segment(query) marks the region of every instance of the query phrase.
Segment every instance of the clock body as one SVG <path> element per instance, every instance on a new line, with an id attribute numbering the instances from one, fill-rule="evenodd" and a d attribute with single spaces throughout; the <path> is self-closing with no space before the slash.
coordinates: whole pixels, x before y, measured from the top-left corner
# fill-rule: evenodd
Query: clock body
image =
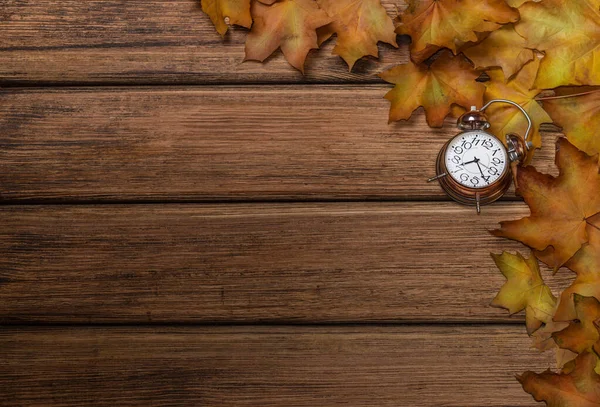
<path id="1" fill-rule="evenodd" d="M 451 198 L 460 203 L 468 205 L 489 204 L 500 198 L 510 187 L 512 180 L 509 155 L 505 146 L 498 138 L 482 129 L 473 129 L 458 134 L 447 142 L 440 151 L 437 158 L 437 174 L 447 174 L 438 178 L 440 185 Z"/>

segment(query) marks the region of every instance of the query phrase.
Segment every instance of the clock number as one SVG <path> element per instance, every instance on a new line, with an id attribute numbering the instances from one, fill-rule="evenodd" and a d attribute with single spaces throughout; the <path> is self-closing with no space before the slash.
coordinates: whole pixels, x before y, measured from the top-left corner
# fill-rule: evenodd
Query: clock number
<path id="1" fill-rule="evenodd" d="M 491 150 L 492 146 L 493 148 L 493 143 L 489 140 L 485 140 L 482 144 L 482 146 L 486 148 L 487 150 Z"/>
<path id="2" fill-rule="evenodd" d="M 495 157 L 492 160 L 492 162 L 496 165 L 500 164 L 502 162 L 499 158 Z"/>
<path id="3" fill-rule="evenodd" d="M 469 176 L 467 174 L 463 173 L 460 177 L 463 182 L 467 182 L 469 178 Z"/>
<path id="4" fill-rule="evenodd" d="M 463 140 L 462 147 L 466 150 L 470 150 L 472 147 L 472 143 L 468 142 L 465 140 Z"/>
<path id="5" fill-rule="evenodd" d="M 464 149 L 458 146 L 454 146 L 453 148 L 455 153 L 458 154 L 462 154 L 464 150 L 462 150 Z"/>
<path id="6" fill-rule="evenodd" d="M 456 164 L 460 164 L 460 157 L 457 155 L 455 155 L 452 160 L 452 162 Z"/>
<path id="7" fill-rule="evenodd" d="M 471 183 L 474 185 L 478 185 L 479 183 L 479 179 L 477 177 L 473 177 L 471 180 Z"/>
<path id="8" fill-rule="evenodd" d="M 488 170 L 489 173 L 493 176 L 495 176 L 498 172 L 497 168 L 495 167 L 490 167 Z"/>
<path id="9" fill-rule="evenodd" d="M 494 149 L 492 156 L 496 156 L 495 155 L 499 150 L 500 152 L 500 149 L 496 149 L 495 151 Z"/>

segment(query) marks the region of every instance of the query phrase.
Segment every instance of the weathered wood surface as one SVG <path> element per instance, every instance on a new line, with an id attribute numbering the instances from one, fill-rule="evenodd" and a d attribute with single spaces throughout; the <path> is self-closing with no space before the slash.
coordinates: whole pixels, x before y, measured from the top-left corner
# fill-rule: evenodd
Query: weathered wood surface
<path id="1" fill-rule="evenodd" d="M 457 130 L 451 118 L 442 129 L 429 129 L 421 112 L 409 122 L 387 125 L 388 101 L 382 98 L 388 88 L 384 85 L 368 86 L 303 86 L 164 88 L 97 88 L 46 90 L 4 90 L 0 95 L 0 200 L 181 200 L 366 199 L 446 199 L 438 184 L 424 181 L 434 173 L 435 159 L 440 148 Z M 545 147 L 536 155 L 534 163 L 541 172 L 554 172 L 554 142 L 559 133 L 545 132 Z"/>
<path id="2" fill-rule="evenodd" d="M 78 328 L 10 328 L 0 331 L 0 388 L 3 394 L 0 405 L 87 406 L 179 406 L 183 405 L 224 406 L 399 406 L 512 407 L 537 405 L 520 387 L 513 375 L 531 369 L 540 371 L 553 365 L 551 352 L 542 355 L 529 348 L 529 340 L 519 327 L 500 326 L 441 327 L 350 327 L 346 328 L 278 327 L 205 327 L 156 328 L 114 327 Z"/>
<path id="3" fill-rule="evenodd" d="M 247 30 L 242 28 L 233 29 L 224 40 L 215 31 L 208 17 L 200 11 L 200 0 L 87 0 L 3 0 L 0 10 L 0 84 L 117 83 L 185 83 L 312 82 L 330 83 L 343 82 L 383 82 L 377 75 L 381 71 L 408 60 L 408 49 L 405 41 L 397 51 L 390 45 L 379 44 L 383 54 L 381 60 L 370 58 L 359 60 L 351 74 L 341 58 L 331 54 L 335 42 L 330 40 L 320 50 L 312 51 L 307 59 L 305 76 L 290 66 L 279 51 L 268 59 L 266 64 L 255 62 L 244 62 L 244 46 Z M 392 17 L 396 15 L 396 7 L 403 5 L 400 0 L 385 0 L 384 4 Z"/>
<path id="4" fill-rule="evenodd" d="M 0 321 L 7 323 L 28 321 L 51 322 L 253 322 L 262 321 L 320 323 L 327 322 L 510 321 L 506 311 L 488 306 L 504 281 L 488 253 L 524 249 L 520 244 L 491 236 L 488 232 L 501 220 L 517 219 L 529 213 L 524 203 L 505 204 L 484 209 L 482 216 L 476 216 L 473 209 L 450 203 L 331 203 L 321 204 L 151 205 L 51 206 L 5 206 L 0 209 L 0 305 Z M 572 275 L 564 271 L 552 280 L 554 285 L 564 287 Z"/>

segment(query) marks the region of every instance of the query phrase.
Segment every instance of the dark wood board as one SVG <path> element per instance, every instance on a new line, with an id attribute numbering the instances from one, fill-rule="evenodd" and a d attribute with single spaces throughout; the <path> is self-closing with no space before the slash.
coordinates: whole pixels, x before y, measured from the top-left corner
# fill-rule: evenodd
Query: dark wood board
<path id="1" fill-rule="evenodd" d="M 504 281 L 488 253 L 506 250 L 528 252 L 518 243 L 495 237 L 487 233 L 501 220 L 517 219 L 529 213 L 524 203 L 506 203 L 485 209 L 479 217 L 473 208 L 441 203 L 349 203 L 287 204 L 8 206 L 0 207 L 0 323 L 42 322 L 63 323 L 261 322 L 300 323 L 349 322 L 458 322 L 513 321 L 506 311 L 488 306 Z M 552 279 L 548 270 L 545 274 L 555 289 L 567 286 L 573 274 L 563 271 Z"/>
<path id="2" fill-rule="evenodd" d="M 167 328 L 109 327 L 81 328 L 8 328 L 0 331 L 0 405 L 55 406 L 261 406 L 265 407 L 320 406 L 389 406 L 510 407 L 538 405 L 522 390 L 514 376 L 526 370 L 540 371 L 553 366 L 553 351 L 542 354 L 528 348 L 529 339 L 520 327 L 499 326 L 386 327 L 178 327 Z"/>
<path id="3" fill-rule="evenodd" d="M 200 11 L 200 0 L 83 0 L 3 0 L 0 15 L 0 84 L 9 85 L 48 84 L 129 84 L 184 83 L 188 84 L 241 83 L 305 83 L 384 82 L 376 75 L 384 70 L 408 61 L 408 48 L 406 40 L 397 51 L 391 45 L 379 44 L 382 55 L 379 61 L 371 57 L 360 60 L 351 73 L 341 58 L 331 54 L 335 42 L 331 39 L 319 49 L 311 52 L 307 60 L 305 76 L 290 66 L 278 50 L 264 65 L 258 62 L 244 62 L 244 44 L 248 29 L 234 28 L 224 39 L 215 31 L 209 18 Z M 396 7 L 403 5 L 401 1 L 385 0 L 383 3 L 391 16 L 396 16 Z"/>
<path id="4" fill-rule="evenodd" d="M 9 89 L 0 92 L 0 200 L 111 201 L 318 200 L 377 199 L 414 200 L 446 199 L 438 184 L 424 181 L 433 174 L 436 156 L 443 144 L 458 131 L 452 118 L 440 130 L 427 127 L 422 110 L 416 113 L 411 121 L 387 124 L 389 102 L 382 98 L 388 88 L 384 85 L 362 86 L 313 86 L 206 87 L 114 88 L 81 88 L 26 90 Z M 540 171 L 554 173 L 554 142 L 559 133 L 548 131 L 543 134 L 545 145 L 533 162 Z"/>

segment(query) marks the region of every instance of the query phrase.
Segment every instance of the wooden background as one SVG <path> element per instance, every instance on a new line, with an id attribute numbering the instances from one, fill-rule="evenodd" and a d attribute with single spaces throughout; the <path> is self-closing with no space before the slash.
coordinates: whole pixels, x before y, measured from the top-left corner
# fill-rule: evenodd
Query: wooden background
<path id="1" fill-rule="evenodd" d="M 309 55 L 305 77 L 289 66 L 278 52 L 264 64 L 243 62 L 245 29 L 235 29 L 222 41 L 195 0 L 4 0 L 0 5 L 0 373 L 0 406 L 160 405 L 245 406 L 536 406 L 513 377 L 517 373 L 554 367 L 553 354 L 531 350 L 521 315 L 512 317 L 487 305 L 504 282 L 488 253 L 524 249 L 518 244 L 489 235 L 498 222 L 528 215 L 528 208 L 512 193 L 477 217 L 474 210 L 448 202 L 437 184 L 427 184 L 438 149 L 456 130 L 450 119 L 442 129 L 428 129 L 421 111 L 408 122 L 387 125 L 388 102 L 382 98 L 388 88 L 375 74 L 408 58 L 406 43 L 397 50 L 381 44 L 382 60 L 362 59 L 351 74 L 339 57 L 331 56 L 332 42 Z M 548 125 L 543 135 L 545 146 L 534 159 L 538 169 L 553 173 L 553 142 L 559 133 Z M 394 14 L 395 1 L 385 0 L 386 7 Z"/>

